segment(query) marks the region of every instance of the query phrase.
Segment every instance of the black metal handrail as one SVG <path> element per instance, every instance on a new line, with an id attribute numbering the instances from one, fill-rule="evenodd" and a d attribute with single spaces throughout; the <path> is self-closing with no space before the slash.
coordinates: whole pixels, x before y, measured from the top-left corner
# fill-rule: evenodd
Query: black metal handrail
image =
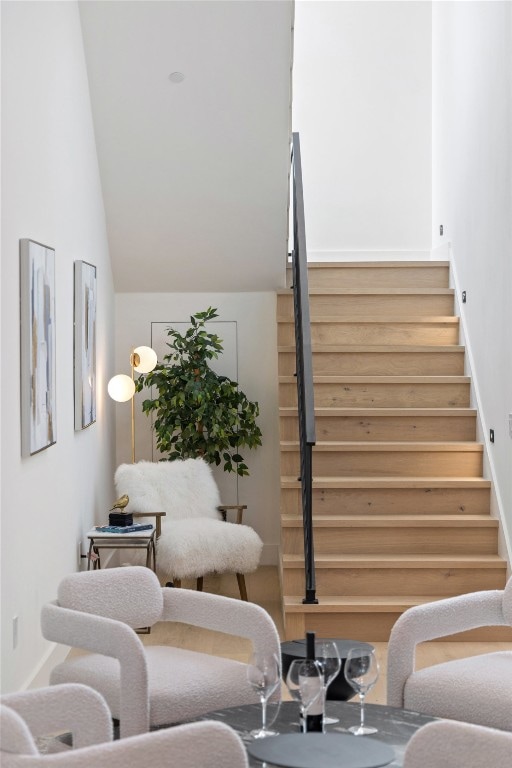
<path id="1" fill-rule="evenodd" d="M 301 486 L 304 538 L 305 582 L 305 596 L 302 603 L 317 603 L 316 590 L 312 512 L 312 449 L 316 442 L 314 408 L 312 359 L 306 243 L 301 160 L 299 134 L 293 133 L 291 159 L 292 196 L 293 248 L 291 253 L 293 280 L 296 354 L 296 368 L 298 403 Z"/>

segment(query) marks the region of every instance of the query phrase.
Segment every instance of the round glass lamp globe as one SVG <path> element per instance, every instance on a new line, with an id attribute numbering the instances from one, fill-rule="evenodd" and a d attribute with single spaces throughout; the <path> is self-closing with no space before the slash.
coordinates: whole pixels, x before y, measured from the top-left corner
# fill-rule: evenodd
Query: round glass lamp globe
<path id="1" fill-rule="evenodd" d="M 139 355 L 139 361 L 138 365 L 134 366 L 134 370 L 140 373 L 147 373 L 153 370 L 157 363 L 157 354 L 152 348 L 145 346 L 141 346 L 134 349 L 134 354 Z"/>
<path id="2" fill-rule="evenodd" d="M 131 377 L 125 374 L 119 374 L 110 379 L 108 383 L 108 393 L 112 399 L 118 402 L 124 402 L 130 400 L 133 396 L 135 392 L 135 385 Z"/>

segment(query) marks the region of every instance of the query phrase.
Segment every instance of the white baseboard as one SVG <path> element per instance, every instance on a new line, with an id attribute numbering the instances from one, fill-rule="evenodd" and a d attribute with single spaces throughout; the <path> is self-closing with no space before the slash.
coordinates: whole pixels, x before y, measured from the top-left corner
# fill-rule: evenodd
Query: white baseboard
<path id="1" fill-rule="evenodd" d="M 308 250 L 308 262 L 347 262 L 370 261 L 423 261 L 431 259 L 431 251 L 426 249 L 414 250 L 399 250 L 389 249 L 387 250 L 338 250 L 320 251 Z"/>
<path id="2" fill-rule="evenodd" d="M 25 681 L 19 690 L 25 690 L 49 686 L 50 673 L 53 668 L 65 660 L 70 650 L 69 646 L 52 643 L 40 662 Z"/>
<path id="3" fill-rule="evenodd" d="M 437 258 L 450 259 L 450 287 L 454 288 L 455 294 L 455 311 L 460 319 L 460 342 L 465 348 L 465 374 L 471 377 L 470 393 L 471 405 L 477 409 L 477 441 L 484 443 L 484 477 L 491 480 L 492 485 L 491 498 L 491 515 L 500 521 L 499 542 L 499 555 L 509 563 L 508 569 L 509 573 L 512 565 L 512 543 L 510 535 L 505 523 L 504 507 L 497 476 L 489 435 L 489 428 L 485 421 L 485 416 L 478 380 L 477 370 L 474 361 L 470 337 L 468 333 L 464 304 L 460 301 L 461 291 L 451 244 L 447 244 L 434 249 L 437 253 L 441 252 L 445 255 Z"/>

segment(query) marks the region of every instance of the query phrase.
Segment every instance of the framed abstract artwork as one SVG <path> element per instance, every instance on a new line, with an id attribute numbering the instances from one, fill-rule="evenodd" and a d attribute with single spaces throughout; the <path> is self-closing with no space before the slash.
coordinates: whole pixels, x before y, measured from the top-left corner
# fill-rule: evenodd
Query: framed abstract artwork
<path id="1" fill-rule="evenodd" d="M 75 430 L 82 430 L 89 426 L 96 421 L 96 317 L 97 301 L 96 278 L 96 267 L 84 261 L 75 261 L 74 266 L 74 391 L 75 413 Z"/>
<path id="2" fill-rule="evenodd" d="M 56 442 L 56 358 L 55 341 L 56 337 L 55 312 L 55 250 L 30 239 L 21 239 L 20 244 L 21 373 L 21 456 L 29 456 L 45 449 Z"/>

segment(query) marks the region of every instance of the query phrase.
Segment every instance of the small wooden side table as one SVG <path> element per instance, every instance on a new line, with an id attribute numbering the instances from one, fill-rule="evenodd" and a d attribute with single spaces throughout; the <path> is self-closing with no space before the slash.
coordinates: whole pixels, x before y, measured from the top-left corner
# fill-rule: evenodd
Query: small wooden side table
<path id="1" fill-rule="evenodd" d="M 104 549 L 146 549 L 146 567 L 151 568 L 156 574 L 156 527 L 141 531 L 137 531 L 120 534 L 104 532 L 100 531 L 95 528 L 91 529 L 86 535 L 90 542 L 87 559 L 87 570 L 91 570 L 91 562 L 93 562 L 93 569 L 101 568 L 99 550 Z"/>

